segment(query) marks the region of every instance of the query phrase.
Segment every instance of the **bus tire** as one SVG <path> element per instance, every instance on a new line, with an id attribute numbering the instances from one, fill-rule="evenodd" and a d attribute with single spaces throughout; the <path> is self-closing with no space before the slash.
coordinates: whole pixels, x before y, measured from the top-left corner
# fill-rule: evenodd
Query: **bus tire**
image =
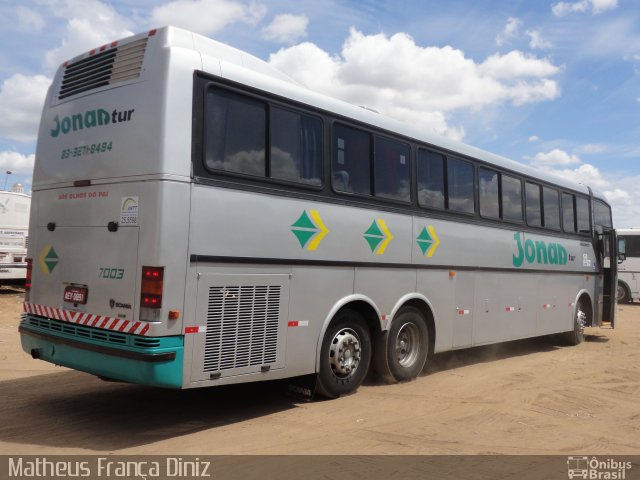
<path id="1" fill-rule="evenodd" d="M 424 316 L 417 308 L 410 306 L 401 309 L 394 318 L 389 329 L 386 344 L 386 358 L 390 374 L 398 383 L 415 379 L 423 369 L 429 354 L 429 333 Z"/>
<path id="2" fill-rule="evenodd" d="M 371 339 L 368 327 L 362 315 L 354 310 L 344 309 L 337 313 L 324 336 L 320 354 L 320 362 L 317 385 L 317 391 L 320 395 L 330 398 L 335 398 L 355 392 L 366 377 L 371 359 L 372 349 Z"/>
<path id="3" fill-rule="evenodd" d="M 577 301 L 574 317 L 574 321 L 573 323 L 574 327 L 572 331 L 565 332 L 563 336 L 565 343 L 572 346 L 578 345 L 584 341 L 584 329 L 587 323 L 587 314 L 583 306 L 583 299 Z"/>
<path id="4" fill-rule="evenodd" d="M 617 286 L 616 295 L 618 303 L 622 303 L 625 304 L 630 302 L 631 298 L 629 287 L 625 283 L 618 281 Z"/>

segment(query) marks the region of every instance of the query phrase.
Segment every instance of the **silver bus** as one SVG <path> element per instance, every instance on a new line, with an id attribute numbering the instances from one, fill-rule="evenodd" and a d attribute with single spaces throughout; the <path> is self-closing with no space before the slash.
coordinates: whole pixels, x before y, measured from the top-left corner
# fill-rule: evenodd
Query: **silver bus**
<path id="1" fill-rule="evenodd" d="M 309 91 L 257 58 L 223 44 L 177 28 L 164 27 L 98 47 L 63 64 L 56 73 L 43 109 L 34 170 L 28 291 L 20 330 L 23 349 L 36 358 L 111 379 L 169 388 L 189 388 L 288 378 L 311 378 L 311 389 L 331 398 L 355 391 L 371 369 L 388 382 L 413 380 L 437 352 L 558 333 L 573 345 L 583 341 L 584 327 L 614 321 L 616 263 L 609 260 L 616 247 L 610 208 L 604 197 L 587 186 L 552 176 L 482 150 L 432 135 L 369 110 Z"/>
<path id="2" fill-rule="evenodd" d="M 625 258 L 618 266 L 617 301 L 620 303 L 629 303 L 635 300 L 640 300 L 640 228 L 621 229 L 617 230 L 620 248 L 619 250 L 625 254 Z"/>

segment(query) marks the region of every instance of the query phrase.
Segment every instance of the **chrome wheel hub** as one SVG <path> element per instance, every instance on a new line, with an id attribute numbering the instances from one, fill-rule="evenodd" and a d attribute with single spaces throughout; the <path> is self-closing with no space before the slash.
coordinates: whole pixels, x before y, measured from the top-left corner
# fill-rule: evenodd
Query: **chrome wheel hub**
<path id="1" fill-rule="evenodd" d="M 339 331 L 335 336 L 331 344 L 329 351 L 330 363 L 332 370 L 337 377 L 346 377 L 350 375 L 357 369 L 361 359 L 361 346 L 359 338 L 354 330 L 346 328 Z"/>

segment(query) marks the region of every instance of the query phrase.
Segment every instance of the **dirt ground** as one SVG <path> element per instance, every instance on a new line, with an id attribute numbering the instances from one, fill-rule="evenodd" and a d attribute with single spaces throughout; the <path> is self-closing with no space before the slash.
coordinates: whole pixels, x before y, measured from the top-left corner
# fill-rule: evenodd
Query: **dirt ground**
<path id="1" fill-rule="evenodd" d="M 0 294 L 0 454 L 181 454 L 500 454 L 640 454 L 640 304 L 619 307 L 617 328 L 587 329 L 587 341 L 576 347 L 560 347 L 548 339 L 536 339 L 437 355 L 430 369 L 414 382 L 396 385 L 366 384 L 355 395 L 331 401 L 302 402 L 284 395 L 280 385 L 271 383 L 184 391 L 169 391 L 101 381 L 91 376 L 32 359 L 20 349 L 17 327 L 23 299 L 19 292 L 4 288 Z"/>

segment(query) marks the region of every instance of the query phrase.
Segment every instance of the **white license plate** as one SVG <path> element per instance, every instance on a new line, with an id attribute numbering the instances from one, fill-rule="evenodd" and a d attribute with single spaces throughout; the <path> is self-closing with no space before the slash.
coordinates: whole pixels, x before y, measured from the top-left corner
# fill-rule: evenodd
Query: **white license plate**
<path id="1" fill-rule="evenodd" d="M 88 292 L 88 288 L 84 287 L 66 286 L 64 293 L 64 301 L 67 302 L 77 304 L 86 304 L 87 300 Z"/>

